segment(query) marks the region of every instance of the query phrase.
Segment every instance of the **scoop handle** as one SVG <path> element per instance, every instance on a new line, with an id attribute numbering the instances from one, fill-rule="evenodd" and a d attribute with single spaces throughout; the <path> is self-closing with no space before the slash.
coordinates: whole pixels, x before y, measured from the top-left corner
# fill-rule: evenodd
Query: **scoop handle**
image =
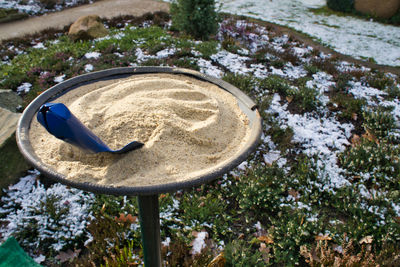
<path id="1" fill-rule="evenodd" d="M 57 138 L 69 143 L 86 151 L 94 153 L 107 152 L 121 154 L 137 149 L 143 146 L 145 144 L 135 141 L 130 143 L 118 150 L 112 150 L 97 136 L 89 129 L 75 116 L 71 112 L 63 103 L 46 103 L 40 107 L 37 115 L 37 119 L 42 126 L 45 127 L 48 132 Z"/>

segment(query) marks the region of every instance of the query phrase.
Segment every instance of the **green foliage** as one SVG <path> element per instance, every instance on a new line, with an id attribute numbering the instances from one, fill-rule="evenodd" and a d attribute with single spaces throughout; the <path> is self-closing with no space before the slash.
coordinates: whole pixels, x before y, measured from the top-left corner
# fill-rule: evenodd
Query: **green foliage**
<path id="1" fill-rule="evenodd" d="M 376 89 L 384 90 L 388 88 L 389 87 L 394 86 L 394 82 L 392 78 L 388 77 L 385 73 L 381 72 L 379 72 L 372 74 L 372 73 L 367 76 L 366 79 L 367 84 L 371 87 L 378 88 Z"/>
<path id="2" fill-rule="evenodd" d="M 327 0 L 327 6 L 333 10 L 337 11 L 346 12 L 352 12 L 352 11 L 354 7 L 354 0 Z"/>
<path id="3" fill-rule="evenodd" d="M 284 60 L 280 59 L 276 59 L 274 60 L 273 60 L 270 62 L 271 66 L 272 66 L 276 68 L 281 69 L 285 66 L 286 62 Z"/>
<path id="4" fill-rule="evenodd" d="M 132 266 L 139 265 L 141 262 L 138 256 L 133 252 L 134 250 L 134 244 L 133 240 L 129 241 L 128 240 L 127 245 L 126 245 L 121 248 L 117 245 L 116 245 L 112 254 L 107 257 L 104 257 L 105 265 L 102 264 L 99 266 L 104 267 L 111 267 Z"/>
<path id="5" fill-rule="evenodd" d="M 307 86 L 303 86 L 299 88 L 297 89 L 299 90 L 291 90 L 289 94 L 290 97 L 293 97 L 292 103 L 294 103 L 300 110 L 300 112 L 310 112 L 314 110 L 319 106 L 320 106 L 320 102 L 318 98 L 319 94 L 317 90 L 313 88 L 305 87 Z"/>
<path id="6" fill-rule="evenodd" d="M 200 71 L 200 67 L 196 64 L 196 62 L 191 59 L 187 58 L 178 58 L 180 59 L 176 59 L 171 62 L 173 66 L 184 68 L 191 69 L 198 71 Z"/>
<path id="7" fill-rule="evenodd" d="M 254 88 L 256 84 L 256 80 L 252 77 L 247 75 L 238 74 L 230 73 L 226 73 L 224 77 L 222 79 L 240 89 L 246 93 L 252 95 L 253 93 Z"/>
<path id="8" fill-rule="evenodd" d="M 138 214 L 137 202 L 135 198 L 119 197 L 104 195 L 96 195 L 95 202 L 92 207 L 93 218 L 87 228 L 93 239 L 87 247 L 89 252 L 87 259 L 81 259 L 81 261 L 89 261 L 96 265 L 104 264 L 107 266 L 119 266 L 120 261 L 127 259 L 134 261 L 133 249 L 139 251 L 141 245 L 140 232 L 138 226 L 137 215 L 133 222 L 128 220 L 125 221 L 120 219 L 123 213 L 123 218 L 129 215 L 134 215 Z M 80 263 L 78 260 L 76 263 Z"/>
<path id="9" fill-rule="evenodd" d="M 202 54 L 202 58 L 207 59 L 209 59 L 211 55 L 217 53 L 217 47 L 218 43 L 215 41 L 205 41 L 195 45 L 195 48 Z"/>
<path id="10" fill-rule="evenodd" d="M 233 38 L 230 36 L 225 36 L 223 41 L 222 42 L 222 48 L 232 53 L 237 53 L 239 52 L 237 51 L 241 49 L 239 42 L 238 42 Z"/>
<path id="11" fill-rule="evenodd" d="M 356 99 L 351 95 L 342 92 L 334 93 L 331 97 L 331 102 L 336 104 L 337 106 L 338 111 L 339 109 L 338 117 L 342 119 L 352 120 L 357 117 L 358 118 L 362 113 L 363 108 L 366 103 L 367 102 L 363 99 Z"/>
<path id="12" fill-rule="evenodd" d="M 195 37 L 205 40 L 209 39 L 210 35 L 215 34 L 217 30 L 218 24 L 218 17 L 215 6 L 215 0 L 177 0 L 172 3 L 170 11 L 172 16 L 173 26 L 177 29 Z"/>
<path id="13" fill-rule="evenodd" d="M 262 220 L 268 215 L 272 216 L 277 214 L 281 209 L 280 205 L 281 199 L 285 194 L 287 190 L 287 185 L 283 182 L 286 178 L 284 172 L 280 169 L 276 167 L 272 167 L 258 166 L 251 170 L 250 170 L 245 179 L 236 184 L 238 192 L 235 194 L 236 200 L 242 213 L 246 212 L 247 219 L 251 221 Z"/>
<path id="14" fill-rule="evenodd" d="M 338 75 L 337 76 L 335 80 L 336 80 L 336 84 L 334 87 L 335 91 L 338 92 L 347 92 L 348 88 L 350 87 L 349 83 L 352 79 L 352 77 L 350 74 L 346 73 L 342 73 Z"/>
<path id="15" fill-rule="evenodd" d="M 371 110 L 364 111 L 363 114 L 364 121 L 363 125 L 364 129 L 370 133 L 375 137 L 379 139 L 382 139 L 388 137 L 390 133 L 395 127 L 395 119 L 391 113 L 387 111 L 379 109 L 375 111 Z"/>
<path id="16" fill-rule="evenodd" d="M 261 252 L 256 249 L 252 248 L 251 244 L 243 240 L 235 240 L 228 244 L 227 244 L 224 250 L 224 256 L 226 260 L 225 266 L 230 267 L 255 267 L 260 266 L 258 267 L 266 266 L 262 256 Z"/>
<path id="17" fill-rule="evenodd" d="M 278 93 L 283 96 L 288 96 L 291 89 L 290 85 L 289 84 L 286 80 L 281 77 L 277 75 L 271 75 L 266 78 L 260 81 L 260 88 L 264 90 L 266 90 L 272 93 Z"/>
<path id="18" fill-rule="evenodd" d="M 293 129 L 289 127 L 284 128 L 280 127 L 279 123 L 274 117 L 270 115 L 271 116 L 264 116 L 264 119 L 266 123 L 270 126 L 266 133 L 266 134 L 270 136 L 272 141 L 277 145 L 278 149 L 284 152 L 288 149 L 292 147 L 293 145 L 291 142 L 294 134 Z"/>
<path id="19" fill-rule="evenodd" d="M 308 64 L 304 66 L 304 69 L 309 73 L 307 74 L 311 75 L 315 74 L 320 71 L 318 67 L 310 64 Z"/>
<path id="20" fill-rule="evenodd" d="M 379 183 L 378 184 L 385 188 L 395 188 L 399 189 L 400 184 L 399 182 L 400 162 L 399 160 L 400 150 L 399 146 L 389 143 L 385 140 L 381 140 L 380 142 L 375 142 L 367 140 L 363 140 L 361 143 L 353 147 L 349 148 L 339 157 L 341 163 L 347 170 L 349 172 L 355 175 L 359 174 L 368 173 L 369 175 L 369 181 L 373 184 Z"/>

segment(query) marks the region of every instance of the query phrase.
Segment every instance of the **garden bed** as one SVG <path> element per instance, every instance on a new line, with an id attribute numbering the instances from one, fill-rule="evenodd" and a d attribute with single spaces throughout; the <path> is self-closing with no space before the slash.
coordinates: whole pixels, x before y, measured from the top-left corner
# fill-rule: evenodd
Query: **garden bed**
<path id="1" fill-rule="evenodd" d="M 363 266 L 399 264 L 400 224 L 400 174 L 399 152 L 400 87 L 397 75 L 340 60 L 271 27 L 240 19 L 226 17 L 220 26 L 217 36 L 208 41 L 195 40 L 170 30 L 168 14 L 159 13 L 138 19 L 126 17 L 107 22 L 112 32 L 109 36 L 92 41 L 72 42 L 60 32 L 49 31 L 42 37 L 20 39 L 3 43 L 0 52 L 0 87 L 13 89 L 23 96 L 26 105 L 44 90 L 71 77 L 93 71 L 122 66 L 175 66 L 193 69 L 225 80 L 239 87 L 257 102 L 264 121 L 263 139 L 255 154 L 235 170 L 212 183 L 196 188 L 160 196 L 161 235 L 163 247 L 163 258 L 167 266 L 206 266 L 223 251 L 225 260 L 233 266 L 250 266 L 310 264 L 332 265 L 335 260 L 343 264 L 356 262 Z M 134 265 L 141 265 L 140 232 L 137 219 L 138 209 L 135 199 L 121 197 L 97 196 L 49 182 L 33 171 L 8 190 L 2 199 L 1 210 L 3 225 L 0 231 L 3 240 L 12 234 L 30 254 L 44 265 L 55 266 L 61 263 L 72 266 L 79 263 L 112 264 L 128 260 Z"/>

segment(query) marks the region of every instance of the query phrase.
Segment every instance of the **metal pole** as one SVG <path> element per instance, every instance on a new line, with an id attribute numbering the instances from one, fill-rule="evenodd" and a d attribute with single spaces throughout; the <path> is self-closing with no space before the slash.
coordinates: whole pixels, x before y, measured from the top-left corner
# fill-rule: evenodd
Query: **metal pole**
<path id="1" fill-rule="evenodd" d="M 161 244 L 160 231 L 159 208 L 158 195 L 151 195 L 149 196 L 138 196 L 139 215 L 141 230 L 142 238 L 142 242 L 144 257 L 144 267 L 161 267 Z"/>

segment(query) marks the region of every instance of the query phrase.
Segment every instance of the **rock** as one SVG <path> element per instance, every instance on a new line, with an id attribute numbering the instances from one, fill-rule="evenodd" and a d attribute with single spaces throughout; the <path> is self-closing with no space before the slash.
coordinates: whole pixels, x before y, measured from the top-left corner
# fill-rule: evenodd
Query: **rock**
<path id="1" fill-rule="evenodd" d="M 384 0 L 386 1 L 378 0 L 355 0 L 354 5 L 355 10 L 356 10 L 362 13 L 372 15 L 381 18 L 389 18 L 396 14 L 400 7 L 400 0 Z"/>
<path id="2" fill-rule="evenodd" d="M 18 108 L 18 107 L 22 105 L 23 101 L 21 97 L 11 90 L 4 90 L 0 89 L 0 107 L 8 110 L 12 112 L 16 112 Z"/>
<path id="3" fill-rule="evenodd" d="M 22 114 L 14 113 L 6 109 L 0 107 L 0 148 L 6 140 L 11 136 L 13 135 L 16 129 L 18 121 L 21 115 Z"/>
<path id="4" fill-rule="evenodd" d="M 21 175 L 31 167 L 26 163 L 17 146 L 15 138 L 15 132 L 18 120 L 21 115 L 22 114 L 14 113 L 4 108 L 0 108 L 0 175 L 0 196 L 2 193 L 3 189 L 16 182 Z"/>
<path id="5" fill-rule="evenodd" d="M 106 36 L 109 32 L 100 21 L 100 17 L 96 15 L 87 15 L 89 16 L 84 16 L 77 19 L 70 27 L 68 34 L 72 40 L 76 41 L 77 40 L 86 40 L 93 39 Z"/>

